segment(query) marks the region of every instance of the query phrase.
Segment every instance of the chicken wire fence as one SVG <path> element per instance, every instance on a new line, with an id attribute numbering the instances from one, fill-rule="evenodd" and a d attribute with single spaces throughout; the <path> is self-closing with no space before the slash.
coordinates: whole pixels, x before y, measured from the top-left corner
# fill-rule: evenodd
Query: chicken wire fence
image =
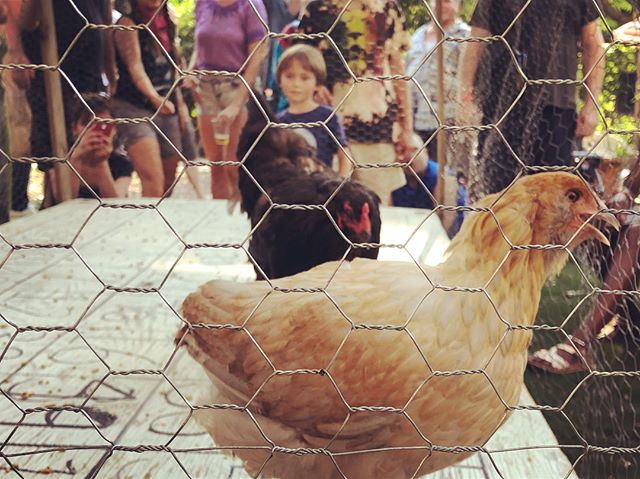
<path id="1" fill-rule="evenodd" d="M 265 466 L 276 454 L 296 458 L 318 454 L 332 461 L 341 477 L 340 457 L 357 451 L 335 452 L 328 447 L 288 447 L 271 440 L 254 417 L 252 402 L 274 379 L 298 375 L 328 377 L 348 412 L 344 422 L 357 413 L 393 414 L 413 424 L 422 442 L 420 446 L 399 446 L 376 452 L 400 453 L 417 448 L 425 451 L 422 461 L 415 465 L 416 474 L 434 451 L 456 455 L 477 451 L 488 463 L 493 476 L 512 477 L 496 457 L 519 451 L 536 452 L 560 447 L 572 460 L 563 477 L 575 472 L 582 477 L 636 477 L 638 473 L 638 326 L 637 281 L 631 277 L 633 287 L 610 290 L 600 286 L 609 266 L 600 264 L 617 254 L 585 247 L 570 255 L 570 262 L 560 276 L 545 286 L 537 325 L 523 326 L 496 313 L 509 331 L 533 331 L 532 350 L 568 339 L 574 328 L 590 313 L 594 300 L 601 295 L 614 295 L 623 299 L 609 315 L 606 330 L 591 352 L 593 364 L 585 373 L 561 376 L 528 371 L 525 379 L 538 405 L 506 403 L 483 367 L 445 371 L 434 370 L 424 358 L 428 373 L 420 388 L 432 378 L 483 375 L 492 386 L 507 412 L 543 411 L 562 446 L 531 443 L 527 446 L 493 450 L 484 443 L 439 446 L 414 424 L 407 410 L 412 397 L 403 405 L 366 406 L 349 404 L 325 364 L 288 370 L 276 367 L 252 335 L 250 318 L 243 324 L 188 324 L 180 315 L 181 296 L 171 291 L 171 279 L 190 252 L 204 250 L 223 255 L 230 250 L 243 252 L 255 263 L 247 247 L 248 236 L 215 242 L 188 240 L 188 225 L 167 207 L 168 191 L 159 201 L 104 201 L 96 193 L 90 208 L 78 206 L 78 218 L 70 218 L 70 225 L 48 224 L 48 229 L 63 228 L 71 232 L 66 241 L 48 241 L 56 231 L 37 231 L 38 241 L 25 242 L 9 227 L 3 234 L 5 256 L 0 269 L 8 278 L 3 317 L 2 390 L 4 399 L 0 453 L 7 476 L 30 477 L 45 475 L 96 477 L 126 477 L 140 460 L 148 467 L 147 477 L 199 477 L 196 463 L 210 460 L 210 453 L 253 448 L 265 451 Z M 537 0 L 513 3 L 516 7 L 497 20 L 503 33 L 485 37 L 445 37 L 406 75 L 357 76 L 349 50 L 335 39 L 337 19 L 360 3 L 350 0 L 338 9 L 337 18 L 324 32 L 287 34 L 271 32 L 261 40 L 292 39 L 320 43 L 329 49 L 329 74 L 350 79 L 350 86 L 334 109 L 339 115 L 349 95 L 362 84 L 373 82 L 406 82 L 438 120 L 438 127 L 422 150 L 441 132 L 447 135 L 450 162 L 467 163 L 472 195 L 478 198 L 509 186 L 516 176 L 547 170 L 574 171 L 590 182 L 602 176 L 587 170 L 588 157 L 610 137 L 621 137 L 624 145 L 634 143 L 638 127 L 611 120 L 624 112 L 618 104 L 612 113 L 600 107 L 604 136 L 569 166 L 535 165 L 536 119 L 547 104 L 550 86 L 580 86 L 582 102 L 594 96 L 585 83 L 594 69 L 571 81 L 548 74 L 554 67 L 540 58 L 528 58 L 529 64 L 551 68 L 527 75 L 518 45 L 527 37 L 544 43 L 546 51 L 561 48 L 564 16 L 544 9 L 545 34 L 542 39 L 532 26 L 541 20 L 526 16 Z M 194 384 L 180 384 L 181 368 L 199 369 L 171 339 L 183 322 L 191 330 L 232 331 L 250 338 L 272 370 L 247 404 L 203 404 L 197 400 Z M 98 270 L 84 255 L 83 235 L 101 215 L 118 225 L 117 214 L 152 214 L 174 244 L 174 255 L 163 258 L 166 268 L 151 284 L 112 270 Z M 434 95 L 415 80 L 418 71 L 436 58 L 437 45 L 464 45 L 478 42 L 486 44 L 489 52 L 497 58 L 495 71 L 479 71 L 477 91 L 487 91 L 483 118 L 459 126 L 439 117 Z M 40 298 L 44 305 L 23 304 L 15 291 L 30 286 L 26 278 L 47 275 L 23 262 L 30 254 L 41 265 L 69 260 L 84 270 L 82 281 L 98 287 L 73 291 L 85 302 L 74 316 L 49 317 L 55 302 L 71 303 L 72 297 Z M 128 435 L 114 435 L 108 430 L 118 416 L 134 413 L 125 407 L 114 414 L 104 404 L 135 396 L 126 381 L 144 382 L 159 377 L 167 403 L 180 405 L 187 413 L 170 426 L 163 416 L 156 422 L 134 422 L 128 426 Z M 230 411 L 249 416 L 264 439 L 264 445 L 229 444 L 219 447 L 209 443 L 184 440 L 204 435 L 193 421 L 194 412 L 205 409 L 215 413 Z M 64 72 L 64 62 L 86 33 L 108 30 L 147 30 L 168 58 L 172 58 L 146 24 L 132 27 L 91 24 L 72 0 L 68 0 L 85 25 L 72 39 L 57 64 L 1 64 L 2 75 L 18 70 L 59 72 L 67 95 L 81 97 L 75 80 Z M 599 4 L 592 4 L 609 36 L 604 58 L 614 60 L 605 82 L 634 82 L 637 41 L 613 40 L 613 31 Z M 134 339 L 137 334 L 150 334 L 155 346 L 170 352 L 153 367 L 129 366 L 147 363 L 144 355 L 129 350 L 126 363 L 114 358 L 118 338 Z M 52 393 L 47 371 L 34 382 L 27 379 L 30 372 L 47 369 L 51 362 L 72 365 L 61 375 L 79 376 L 86 384 L 79 393 L 64 383 Z M 393 331 L 403 335 L 409 346 L 419 348 L 406 325 L 356 323 L 335 303 L 351 335 L 360 330 L 372 334 Z M 58 164 L 79 175 L 69 160 L 77 141 L 66 156 L 2 153 L 8 165 Z M 250 86 L 238 72 L 187 70 L 172 60 L 177 76 L 171 91 L 175 91 L 187 77 L 227 77 L 239 79 L 247 90 Z M 225 166 L 240 168 L 267 195 L 244 163 L 251 151 L 237 162 L 212 162 L 184 157 L 175 146 L 187 168 Z M 324 294 L 331 301 L 329 287 L 333 274 L 324 288 L 280 288 L 277 282 L 266 280 L 267 294 Z M 270 204 L 269 210 L 325 211 L 340 187 L 322 205 Z M 143 250 L 111 249 L 109 255 L 134 258 L 133 269 L 149 266 Z M 486 289 L 428 282 L 431 289 L 449 290 L 454 294 L 489 294 Z M 78 347 L 91 353 L 97 367 L 78 371 L 73 359 Z M 132 403 L 136 412 L 168 407 L 151 394 Z M 351 160 L 352 170 L 408 169 L 403 163 L 363 164 Z M 107 318 L 111 327 L 92 322 L 97 309 L 109 301 L 118 305 Z M 310 127 L 318 124 L 281 125 L 273 122 L 259 106 L 266 123 L 255 144 L 271 129 Z M 95 123 L 153 123 L 158 113 L 150 118 L 102 120 L 95 115 L 83 134 Z M 239 463 L 220 462 L 219 477 L 242 477 Z M 128 300 L 151 318 L 146 332 L 139 329 L 139 318 L 128 313 Z M 424 218 L 446 211 L 470 212 L 476 208 L 445 203 L 426 213 Z M 356 244 L 340 233 L 349 245 L 335 271 L 344 266 L 349 250 L 381 245 Z M 167 440 L 149 444 L 145 436 L 162 428 Z M 128 225 L 134 236 L 145 237 L 133 220 Z M 409 240 L 381 247 L 405 250 Z M 623 262 L 631 271 L 638 259 L 626 257 Z M 436 204 L 419 175 L 409 171 Z M 620 86 L 613 94 L 634 101 Z M 329 364 L 339 356 L 348 336 L 337 348 Z M 540 247 L 512 245 L 506 237 L 512 251 Z M 170 319 L 156 327 L 153 320 L 158 315 Z M 617 244 L 618 252 L 635 251 L 631 246 Z M 107 467 L 118 458 L 123 467 L 116 470 Z M 44 425 L 35 437 L 24 431 Z M 420 9 L 432 16 L 433 7 L 424 3 Z M 252 228 L 253 233 L 268 219 L 267 214 Z M 419 268 L 419 261 L 408 251 L 406 257 Z M 259 104 L 258 98 L 250 91 L 249 101 Z M 625 209 L 621 212 L 632 218 L 637 212 Z M 73 431 L 71 439 L 58 431 Z M 187 173 L 183 168 L 173 185 Z M 32 115 L 48 115 L 45 108 Z M 24 282 L 12 279 L 23 274 Z"/>

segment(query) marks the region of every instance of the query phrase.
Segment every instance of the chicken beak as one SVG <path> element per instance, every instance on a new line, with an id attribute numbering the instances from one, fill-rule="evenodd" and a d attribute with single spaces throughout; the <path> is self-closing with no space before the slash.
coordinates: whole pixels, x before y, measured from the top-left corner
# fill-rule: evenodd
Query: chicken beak
<path id="1" fill-rule="evenodd" d="M 588 222 L 584 227 L 581 236 L 586 239 L 591 238 L 595 239 L 608 246 L 610 246 L 610 242 L 600 229 Z M 597 223 L 601 222 L 613 227 L 616 231 L 620 231 L 620 224 L 614 214 L 602 211 L 593 216 Z M 592 217 L 593 213 L 581 216 L 585 221 Z"/>
<path id="2" fill-rule="evenodd" d="M 615 215 L 611 213 L 607 212 L 601 212 L 596 215 L 596 219 L 605 223 L 606 223 L 612 227 L 617 231 L 620 231 L 621 226 Z"/>

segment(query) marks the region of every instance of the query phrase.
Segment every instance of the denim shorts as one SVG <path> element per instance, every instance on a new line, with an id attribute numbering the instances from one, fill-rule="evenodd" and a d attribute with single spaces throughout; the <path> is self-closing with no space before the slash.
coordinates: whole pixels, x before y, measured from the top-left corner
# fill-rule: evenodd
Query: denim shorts
<path id="1" fill-rule="evenodd" d="M 197 87 L 197 91 L 200 98 L 200 113 L 209 116 L 215 116 L 226 107 L 230 105 L 232 101 L 238 93 L 238 90 L 241 86 L 241 80 L 226 77 L 222 78 L 218 77 L 200 79 Z"/>
<path id="2" fill-rule="evenodd" d="M 117 128 L 118 136 L 123 145 L 127 148 L 131 145 L 144 138 L 154 138 L 159 142 L 160 148 L 161 158 L 166 159 L 177 154 L 182 150 L 180 126 L 177 114 L 171 115 L 162 115 L 158 114 L 153 121 L 158 128 L 153 126 L 150 122 L 146 122 L 126 124 L 119 124 Z M 112 113 L 115 118 L 139 118 L 152 116 L 154 112 L 144 108 L 139 107 L 121 99 L 113 98 L 111 105 Z M 168 138 L 169 142 L 159 133 L 158 129 Z"/>

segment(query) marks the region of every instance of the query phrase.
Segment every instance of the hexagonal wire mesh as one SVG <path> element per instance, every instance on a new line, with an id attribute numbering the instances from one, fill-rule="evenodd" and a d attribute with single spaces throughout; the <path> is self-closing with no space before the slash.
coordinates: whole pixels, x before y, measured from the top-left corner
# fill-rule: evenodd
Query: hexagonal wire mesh
<path id="1" fill-rule="evenodd" d="M 352 279 L 345 266 L 349 250 L 373 246 L 355 243 L 339 233 L 349 245 L 341 260 L 325 269 L 321 278 L 264 282 L 245 313 L 227 322 L 188 322 L 179 310 L 185 291 L 171 292 L 171 281 L 181 260 L 193 250 L 241 250 L 255 263 L 246 246 L 248 236 L 228 241 L 187 241 L 190 226 L 163 210 L 168 191 L 157 202 L 105 202 L 94 190 L 95 208 L 78 207 L 83 219 L 60 241 L 54 232 L 39 233 L 37 242 L 25 242 L 9 229 L 3 230 L 4 253 L 0 274 L 6 274 L 11 294 L 3 293 L 4 346 L 0 362 L 3 408 L 2 456 L 6 471 L 22 478 L 35 472 L 112 478 L 117 472 L 106 467 L 120 456 L 121 472 L 135 466 L 124 454 L 141 453 L 147 462 L 163 468 L 158 477 L 200 477 L 198 462 L 207 461 L 209 451 L 249 452 L 256 477 L 274 462 L 316 459 L 337 477 L 349 477 L 351 455 L 390 455 L 402 459 L 408 478 L 429 469 L 443 457 L 479 452 L 493 465 L 492 475 L 510 477 L 498 456 L 559 446 L 537 443 L 534 436 L 526 446 L 491 450 L 482 434 L 455 435 L 461 441 L 433 441 L 439 434 L 421 421 L 416 405 L 431 389 L 472 396 L 477 389 L 492 397 L 479 396 L 463 410 L 455 410 L 445 401 L 426 403 L 442 421 L 434 424 L 461 429 L 465 419 L 486 408 L 496 428 L 507 415 L 543 410 L 573 464 L 570 469 L 585 477 L 636 477 L 639 469 L 637 444 L 638 316 L 635 270 L 637 241 L 632 223 L 637 214 L 632 208 L 606 210 L 626 215 L 626 224 L 611 252 L 588 246 L 568 254 L 570 262 L 558 278 L 545 286 L 539 320 L 534 326 L 521 321 L 517 310 L 503 311 L 494 280 L 513 257 L 533 251 L 567 250 L 565 244 L 522 244 L 505 234 L 496 211 L 500 199 L 482 208 L 439 204 L 435 210 L 473 211 L 494 221 L 506 254 L 484 278 L 452 284 L 409 254 L 408 267 L 397 275 L 412 274 L 423 290 L 401 319 L 374 318 L 361 302 L 348 302 L 339 289 Z M 346 0 L 325 32 L 285 34 L 270 31 L 261 42 L 282 38 L 321 42 L 328 49 L 350 85 L 334 109 L 338 113 L 357 86 L 373 82 L 408 82 L 437 120 L 437 129 L 455 138 L 479 133 L 477 158 L 467 151 L 472 192 L 477 198 L 513 185 L 513 180 L 526 173 L 563 170 L 587 176 L 587 154 L 578 155 L 576 162 L 562 166 L 537 163 L 538 120 L 554 92 L 579 86 L 586 102 L 595 97 L 587 82 L 598 71 L 595 62 L 575 80 L 544 73 L 557 72 L 536 55 L 564 48 L 561 31 L 568 18 L 551 9 L 534 8 L 537 0 L 509 3 L 491 19 L 488 37 L 452 38 L 436 23 L 444 38 L 435 42 L 414 70 L 402 75 L 357 76 L 349 50 L 338 41 L 341 18 L 360 5 L 358 0 Z M 438 45 L 484 45 L 494 62 L 481 64 L 476 87 L 484 117 L 461 127 L 439 117 L 433 94 L 416 81 L 418 71 L 435 58 Z M 166 238 L 160 238 L 164 269 L 152 280 L 121 273 L 123 268 L 148 268 L 142 253 L 148 246 L 137 232 L 141 244 L 124 253 L 141 260 L 100 271 L 86 258 L 109 245 L 82 241 L 96 216 L 106 215 L 105 223 L 118 222 L 117 215 L 131 210 L 146 212 L 163 226 Z M 180 381 L 184 368 L 195 368 L 179 345 L 197 332 L 216 341 L 240 348 L 257 370 L 237 403 L 202 403 L 197 396 L 205 387 L 202 381 Z M 505 381 L 495 379 L 495 359 L 506 346 L 531 333 L 535 348 L 564 341 L 588 358 L 585 374 L 564 377 L 530 372 L 526 379 L 539 405 L 518 404 L 518 393 L 504 392 Z M 455 349 L 456 335 L 472 334 L 441 319 L 437 322 L 448 342 L 429 352 L 416 318 L 422 304 L 444 294 L 453 305 L 464 295 L 482 297 L 480 310 L 491 317 L 494 340 L 483 354 L 467 357 Z M 292 385 L 313 391 L 314 401 L 286 411 L 280 419 L 289 424 L 319 415 L 326 423 L 325 442 L 271 438 L 264 398 Z M 403 382 L 394 395 L 383 387 L 350 388 L 350 372 L 366 341 L 373 346 L 412 351 L 414 370 L 404 378 L 386 371 L 401 365 L 369 357 L 369 375 Z M 68 290 L 21 309 L 20 287 L 31 279 L 48 280 L 42 268 L 23 269 L 21 257 L 31 256 L 75 278 L 74 262 L 86 275 L 71 305 Z M 314 296 L 325 316 L 311 318 L 304 333 L 258 322 L 262 311 L 284 309 L 280 296 Z M 147 31 L 168 58 L 172 58 L 147 23 L 129 27 L 93 24 L 68 0 L 84 23 L 56 65 L 2 64 L 1 71 L 59 71 L 66 89 L 79 97 L 80 90 L 64 71 L 64 62 L 83 33 L 105 30 Z M 204 439 L 193 415 L 199 411 L 237 418 L 237 424 L 253 427 L 254 445 L 243 442 L 216 444 Z M 273 210 L 323 211 L 338 232 L 327 206 L 348 180 L 317 205 L 275 203 L 244 163 L 251 150 L 239 162 L 183 160 L 187 166 L 232 166 L 241 168 L 271 204 L 253 233 Z M 611 38 L 604 59 L 614 58 L 615 71 L 635 72 L 635 67 L 622 64 L 636 54 L 637 40 L 615 39 L 607 17 L 594 1 L 592 7 Z M 304 339 L 325 329 L 334 335 L 324 357 L 307 357 L 300 346 L 286 345 L 293 355 L 284 355 L 272 336 L 282 334 Z M 155 413 L 171 405 L 169 414 L 131 423 L 126 432 L 109 430 L 116 419 L 103 405 L 125 398 L 132 402 L 117 414 Z M 596 311 L 605 317 L 594 333 L 600 337 L 587 351 L 569 333 Z M 239 72 L 183 69 L 171 59 L 177 75 L 164 103 L 186 77 L 232 77 L 251 87 Z M 9 164 L 63 164 L 92 191 L 69 160 L 77 142 L 65 157 L 17 157 L 1 152 Z M 599 109 L 604 135 L 589 153 L 611 136 L 634 137 L 638 127 L 613 121 L 610 112 Z M 404 436 L 366 448 L 357 441 L 370 432 L 372 415 L 389 431 L 403 431 Z M 69 382 L 42 395 L 52 378 L 29 374 L 49 367 L 51 361 L 68 368 Z M 317 126 L 327 128 L 327 122 L 285 125 L 275 123 L 259 108 L 266 121 L 256 143 L 270 130 Z M 146 324 L 159 354 L 137 349 L 138 325 Z M 160 108 L 150 118 L 103 120 L 93 114 L 93 123 L 149 123 L 169 142 L 156 123 Z M 372 164 L 355 162 L 345 150 L 353 170 L 408 168 L 402 163 Z M 97 309 L 109 305 L 112 328 L 93 320 Z M 145 397 L 135 397 L 133 384 L 156 380 Z M 440 354 L 448 348 L 461 354 L 455 369 Z M 152 445 L 144 438 L 149 431 L 162 431 L 166 440 Z M 523 51 L 524 38 L 541 42 L 544 48 Z M 37 438 L 28 428 L 45 423 L 45 434 Z M 385 286 L 401 298 L 404 282 Z M 175 347 L 170 339 L 181 323 L 184 327 Z M 352 442 L 337 448 L 331 445 L 342 435 Z M 383 293 L 378 278 L 362 278 Z M 72 439 L 56 432 L 56 428 L 74 430 Z M 518 384 L 521 367 L 506 380 Z M 432 17 L 432 6 L 421 3 L 420 8 Z M 240 465 L 223 463 L 235 475 Z M 429 196 L 420 176 L 409 170 Z M 594 177 L 603 181 L 603 164 Z M 388 246 L 404 249 L 409 241 Z M 253 91 L 248 101 L 260 104 Z M 485 255 L 489 246 L 475 245 Z M 601 298 L 620 299 L 611 304 Z"/>

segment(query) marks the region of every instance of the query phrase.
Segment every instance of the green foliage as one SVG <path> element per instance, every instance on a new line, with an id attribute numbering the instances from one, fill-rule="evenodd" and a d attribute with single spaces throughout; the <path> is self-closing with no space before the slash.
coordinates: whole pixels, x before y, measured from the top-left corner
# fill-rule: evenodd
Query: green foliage
<path id="1" fill-rule="evenodd" d="M 430 16 L 424 0 L 399 0 L 400 3 L 405 13 L 409 29 L 413 32 L 420 26 L 430 20 Z"/>
<path id="2" fill-rule="evenodd" d="M 634 9 L 633 3 L 628 0 L 607 0 L 609 4 L 619 11 L 624 13 L 631 14 Z M 636 13 L 638 7 L 636 5 Z"/>
<path id="3" fill-rule="evenodd" d="M 168 0 L 174 9 L 177 17 L 177 31 L 180 42 L 180 46 L 183 56 L 188 62 L 193 52 L 195 41 L 194 35 L 195 29 L 195 20 L 194 16 L 195 6 L 195 0 Z"/>
<path id="4" fill-rule="evenodd" d="M 432 11 L 435 11 L 435 0 L 430 0 L 428 3 L 427 0 L 398 0 L 404 11 L 407 19 L 408 28 L 413 32 L 420 26 L 430 20 L 429 10 L 427 8 L 426 4 L 429 3 L 432 8 Z M 465 21 L 469 20 L 477 2 L 477 0 L 461 0 L 460 11 L 460 15 Z"/>
<path id="5" fill-rule="evenodd" d="M 168 0 L 175 12 L 177 24 L 177 34 L 179 41 L 180 50 L 187 64 L 189 63 L 194 50 L 195 42 L 195 0 Z M 183 95 L 192 118 L 196 118 L 196 113 L 195 102 L 192 96 L 191 91 L 187 89 L 183 89 Z"/>
<path id="6" fill-rule="evenodd" d="M 632 115 L 635 96 L 636 58 L 636 47 L 619 45 L 607 51 L 605 74 L 602 94 L 600 100 L 600 107 L 609 124 L 610 128 L 627 130 L 635 128 Z"/>

